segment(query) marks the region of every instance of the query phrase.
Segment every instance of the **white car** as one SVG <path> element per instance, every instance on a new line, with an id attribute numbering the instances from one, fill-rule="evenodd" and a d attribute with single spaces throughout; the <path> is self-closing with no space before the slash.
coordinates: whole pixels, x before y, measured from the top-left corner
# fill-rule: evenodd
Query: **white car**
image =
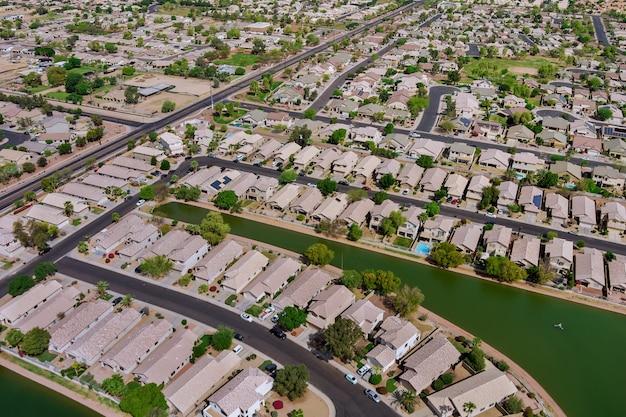
<path id="1" fill-rule="evenodd" d="M 485 215 L 488 217 L 493 218 L 497 218 L 496 214 L 488 212 Z"/>
<path id="2" fill-rule="evenodd" d="M 136 206 L 138 206 L 138 207 L 143 205 L 145 202 L 145 200 L 143 199 L 141 199 L 137 201 Z"/>
<path id="3" fill-rule="evenodd" d="M 349 382 L 354 385 L 357 384 L 357 379 L 354 375 L 350 374 L 346 374 L 345 377 L 345 379 Z"/>
<path id="4" fill-rule="evenodd" d="M 420 134 L 414 131 L 410 132 L 409 136 L 413 138 L 420 138 L 421 136 Z"/>
<path id="5" fill-rule="evenodd" d="M 242 313 L 240 316 L 242 319 L 248 322 L 253 322 L 253 317 L 246 313 Z"/>
<path id="6" fill-rule="evenodd" d="M 244 348 L 240 345 L 237 345 L 233 350 L 234 353 L 236 354 L 240 353 L 243 349 Z"/>

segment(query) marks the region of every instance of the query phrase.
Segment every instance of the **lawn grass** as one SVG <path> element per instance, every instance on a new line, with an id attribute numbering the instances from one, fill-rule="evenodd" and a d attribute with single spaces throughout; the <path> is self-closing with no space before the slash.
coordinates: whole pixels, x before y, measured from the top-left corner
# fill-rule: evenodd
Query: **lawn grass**
<path id="1" fill-rule="evenodd" d="M 55 92 L 50 92 L 45 94 L 45 98 L 46 97 L 62 101 L 67 101 L 68 99 L 69 94 L 64 91 L 53 91 Z"/>
<path id="2" fill-rule="evenodd" d="M 388 392 L 389 393 L 393 393 L 397 388 L 395 384 L 396 381 L 393 379 L 391 378 L 386 381 L 386 385 L 385 385 Z"/>
<path id="3" fill-rule="evenodd" d="M 158 10 L 157 8 L 157 13 L 161 15 L 165 15 L 168 17 L 173 15 L 176 16 L 182 16 L 186 17 L 188 16 L 191 9 L 190 7 L 176 7 L 170 10 L 166 10 L 162 7 L 161 6 Z M 170 19 L 165 19 L 168 20 Z"/>
<path id="4" fill-rule="evenodd" d="M 1 267 L 1 268 L 5 270 L 9 270 L 13 265 L 15 262 L 16 261 L 11 261 L 3 260 L 2 263 L 3 263 Z"/>
<path id="5" fill-rule="evenodd" d="M 68 71 L 70 73 L 77 73 L 82 75 L 89 72 L 96 72 L 98 68 L 86 66 L 80 66 L 82 67 L 74 68 Z"/>
<path id="6" fill-rule="evenodd" d="M 271 360 L 265 360 L 258 368 L 262 370 L 266 370 L 264 369 L 269 365 L 273 363 Z"/>
<path id="7" fill-rule="evenodd" d="M 236 110 L 234 115 L 226 117 L 224 116 L 213 116 L 213 119 L 215 123 L 222 124 L 228 124 L 234 120 L 237 119 L 247 113 L 247 111 L 242 109 L 237 109 L 239 110 Z"/>
<path id="8" fill-rule="evenodd" d="M 258 305 L 253 305 L 247 309 L 246 312 L 247 313 L 251 315 L 251 316 L 258 317 L 261 312 L 263 311 L 263 307 Z"/>
<path id="9" fill-rule="evenodd" d="M 397 246 L 405 247 L 406 248 L 410 248 L 413 242 L 413 240 L 412 239 L 399 236 L 397 236 L 394 241 L 393 244 Z"/>
<path id="10" fill-rule="evenodd" d="M 37 359 L 41 362 L 52 362 L 58 355 L 52 353 L 48 351 L 45 351 L 45 352 L 38 356 Z"/>
<path id="11" fill-rule="evenodd" d="M 212 338 L 212 336 L 208 334 L 204 334 L 206 335 L 201 336 L 196 343 L 197 344 L 193 347 L 192 352 L 194 358 L 198 358 L 204 355 L 211 344 Z"/>
<path id="12" fill-rule="evenodd" d="M 81 219 L 80 219 L 76 218 L 78 219 L 73 219 L 72 222 L 72 226 L 79 226 L 81 223 Z"/>
<path id="13" fill-rule="evenodd" d="M 477 68 L 479 64 L 494 64 L 501 69 L 515 67 L 527 67 L 537 69 L 546 64 L 552 64 L 560 67 L 559 61 L 557 60 L 534 56 L 530 56 L 521 60 L 517 60 L 502 58 L 487 58 L 473 59 L 463 67 L 464 71 L 469 74 L 473 68 Z"/>
<path id="14" fill-rule="evenodd" d="M 91 209 L 91 212 L 98 215 L 104 212 L 104 209 L 97 207 L 95 207 Z"/>
<path id="15" fill-rule="evenodd" d="M 236 53 L 232 55 L 227 59 L 224 59 L 215 61 L 216 64 L 230 65 L 244 67 L 250 66 L 258 62 L 259 58 L 254 55 L 246 53 Z"/>
<path id="16" fill-rule="evenodd" d="M 35 94 L 49 89 L 53 87 L 49 86 L 50 85 L 43 85 L 41 86 L 40 86 L 32 88 L 28 88 L 28 92 L 31 94 Z"/>

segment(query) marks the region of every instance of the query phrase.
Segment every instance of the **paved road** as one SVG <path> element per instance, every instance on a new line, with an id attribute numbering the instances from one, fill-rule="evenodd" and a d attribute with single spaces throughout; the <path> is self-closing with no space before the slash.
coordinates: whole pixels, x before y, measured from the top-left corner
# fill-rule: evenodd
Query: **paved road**
<path id="1" fill-rule="evenodd" d="M 429 93 L 429 106 L 425 109 L 423 111 L 420 122 L 416 130 L 422 132 L 431 132 L 437 121 L 442 96 L 454 94 L 455 91 L 459 91 L 457 87 L 437 85 L 430 88 Z"/>
<path id="2" fill-rule="evenodd" d="M 532 41 L 530 37 L 524 34 L 520 34 L 519 36 L 521 40 L 528 44 L 528 45 L 532 47 L 535 46 L 535 42 Z"/>
<path id="3" fill-rule="evenodd" d="M 9 140 L 2 146 L 19 146 L 26 141 L 30 139 L 30 134 L 26 134 L 21 131 L 16 131 L 9 129 L 1 128 L 3 139 L 0 139 L 0 142 L 5 139 Z"/>
<path id="4" fill-rule="evenodd" d="M 107 116 L 102 119 L 123 124 L 140 126 L 134 131 L 91 152 L 83 154 L 64 167 L 70 167 L 74 172 L 80 170 L 86 159 L 94 157 L 100 159 L 125 147 L 128 140 L 138 139 L 145 134 L 173 124 L 178 120 L 209 106 L 212 100 L 216 103 L 221 101 L 248 85 L 251 80 L 260 80 L 263 75 L 280 71 L 292 65 L 301 60 L 318 53 L 328 48 L 331 42 L 325 42 L 298 55 L 289 58 L 259 73 L 253 77 L 232 84 L 210 97 L 197 101 L 191 105 L 169 114 L 163 118 L 153 123 L 143 124 L 135 122 L 131 123 L 124 119 Z M 383 20 L 392 18 L 411 8 L 422 5 L 425 0 L 420 0 L 400 7 L 387 14 L 380 16 L 353 30 L 347 32 L 340 37 L 332 40 L 332 42 L 339 42 L 344 38 L 351 38 L 365 30 L 373 27 Z M 0 198 L 0 210 L 7 208 L 27 191 L 39 189 L 40 179 L 36 177 L 11 191 L 3 194 Z M 90 111 L 83 111 L 84 114 L 89 115 Z"/>
<path id="5" fill-rule="evenodd" d="M 603 22 L 601 16 L 597 15 L 592 15 L 591 17 L 595 30 L 596 36 L 599 42 L 604 46 L 610 46 L 610 43 L 606 34 Z"/>
<path id="6" fill-rule="evenodd" d="M 242 320 L 237 313 L 179 292 L 150 283 L 130 278 L 126 275 L 121 274 L 70 258 L 64 258 L 57 265 L 60 272 L 83 281 L 94 284 L 101 280 L 108 281 L 111 290 L 121 294 L 132 294 L 139 304 L 143 302 L 176 312 L 189 318 L 206 324 L 215 328 L 222 324 L 245 336 L 245 343 L 274 359 L 283 365 L 298 364 L 306 364 L 310 374 L 310 383 L 325 393 L 334 404 L 338 417 L 359 417 L 368 416 L 387 417 L 397 417 L 396 413 L 382 403 L 376 404 L 365 396 L 361 385 L 352 385 L 346 381 L 339 370 L 319 359 L 312 353 L 301 346 L 289 340 L 279 340 L 269 333 L 268 329 L 257 323 L 249 323 Z"/>

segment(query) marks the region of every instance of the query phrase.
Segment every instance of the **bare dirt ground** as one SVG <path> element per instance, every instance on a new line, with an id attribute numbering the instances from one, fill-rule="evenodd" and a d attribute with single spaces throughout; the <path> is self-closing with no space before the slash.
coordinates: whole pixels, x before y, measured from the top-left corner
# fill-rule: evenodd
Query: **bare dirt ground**
<path id="1" fill-rule="evenodd" d="M 526 74 L 535 76 L 538 75 L 538 70 L 534 68 L 530 67 L 510 67 L 508 70 L 513 73 L 522 74 Z"/>
<path id="2" fill-rule="evenodd" d="M 197 79 L 189 79 L 178 77 L 172 77 L 160 74 L 148 73 L 132 79 L 125 82 L 125 85 L 132 85 L 141 88 L 151 87 L 152 85 L 160 83 L 174 85 L 175 87 L 172 92 L 183 94 L 188 94 L 196 96 L 202 96 L 210 93 L 211 87 L 210 82 Z"/>

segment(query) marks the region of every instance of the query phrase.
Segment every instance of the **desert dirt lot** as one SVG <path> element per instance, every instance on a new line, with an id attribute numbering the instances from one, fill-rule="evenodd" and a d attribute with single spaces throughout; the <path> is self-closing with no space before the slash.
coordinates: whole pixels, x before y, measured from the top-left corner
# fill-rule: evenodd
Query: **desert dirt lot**
<path id="1" fill-rule="evenodd" d="M 210 93 L 210 82 L 196 79 L 187 79 L 179 77 L 171 77 L 164 75 L 150 73 L 152 74 L 144 74 L 125 82 L 125 85 L 132 85 L 141 88 L 150 87 L 155 84 L 169 84 L 175 86 L 171 93 L 188 94 L 199 97 Z"/>

